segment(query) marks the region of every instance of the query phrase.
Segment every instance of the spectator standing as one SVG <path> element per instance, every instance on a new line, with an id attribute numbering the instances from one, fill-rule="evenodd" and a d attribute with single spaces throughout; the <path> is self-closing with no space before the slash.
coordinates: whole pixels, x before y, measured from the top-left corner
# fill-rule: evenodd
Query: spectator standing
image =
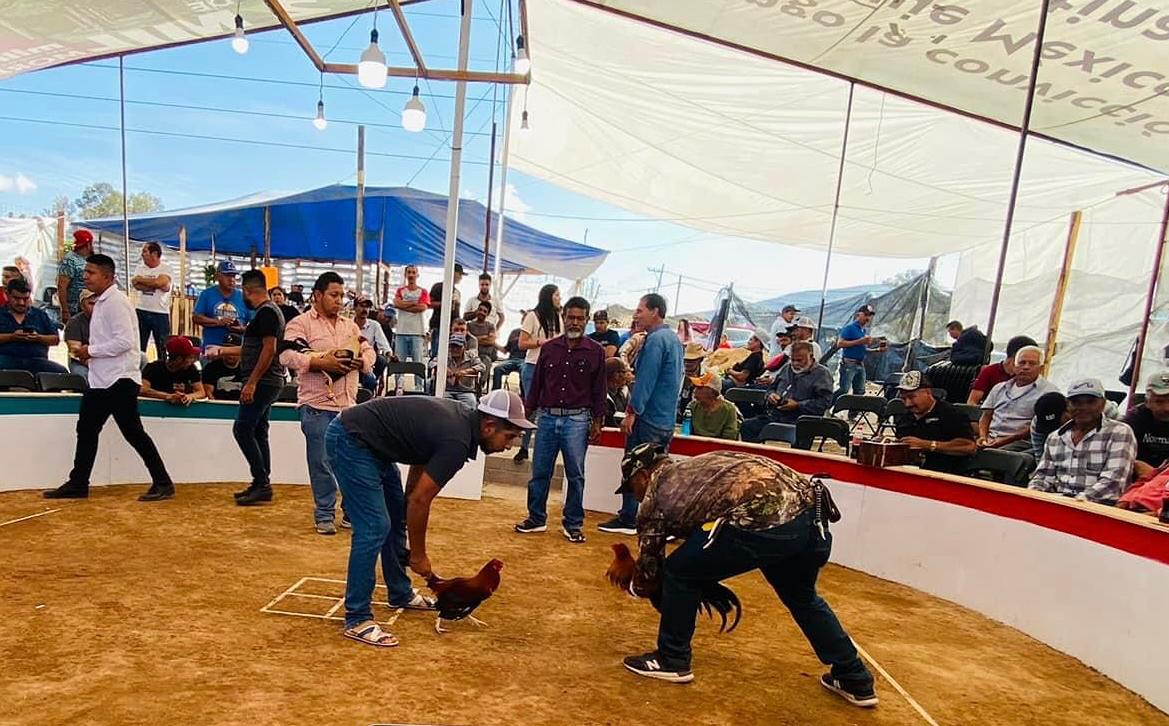
<path id="1" fill-rule="evenodd" d="M 1020 349 L 1027 346 L 1038 347 L 1036 341 L 1026 336 L 1015 336 L 1009 340 L 1006 349 L 1006 358 L 1001 362 L 983 366 L 972 385 L 967 401 L 967 405 L 980 405 L 994 386 L 1011 379 L 1015 374 L 1014 358 Z"/>
<path id="2" fill-rule="evenodd" d="M 195 364 L 200 351 L 186 336 L 175 336 L 166 343 L 166 357 L 147 364 L 142 371 L 143 384 L 140 393 L 140 397 L 163 400 L 172 405 L 189 406 L 193 401 L 207 398 L 200 381 L 200 373 Z"/>
<path id="3" fill-rule="evenodd" d="M 492 376 L 492 389 L 499 389 L 503 384 L 503 379 L 513 373 L 522 372 L 526 356 L 525 352 L 519 346 L 521 328 L 515 328 L 509 334 L 506 345 L 500 350 L 508 354 L 508 358 L 501 362 L 495 364 Z"/>
<path id="4" fill-rule="evenodd" d="M 68 366 L 70 372 L 88 379 L 88 367 L 77 359 L 76 352 L 81 346 L 88 345 L 93 310 L 96 299 L 93 293 L 88 290 L 84 290 L 81 297 L 81 305 L 79 314 L 72 317 L 65 325 L 63 336 L 69 353 Z"/>
<path id="5" fill-rule="evenodd" d="M 1137 443 L 1137 453 L 1134 469 L 1137 479 L 1147 479 L 1169 459 L 1169 371 L 1161 371 L 1154 374 L 1147 383 L 1145 402 L 1131 410 L 1123 420 L 1133 430 Z"/>
<path id="6" fill-rule="evenodd" d="M 711 370 L 700 376 L 690 378 L 693 388 L 693 401 L 690 405 L 691 417 L 691 435 L 732 440 L 738 440 L 740 433 L 739 413 L 734 404 L 721 397 L 721 381 Z"/>
<path id="7" fill-rule="evenodd" d="M 950 337 L 954 341 L 950 350 L 950 361 L 955 365 L 981 365 L 986 358 L 987 350 L 987 338 L 975 325 L 965 329 L 960 321 L 952 320 L 947 325 L 947 331 Z"/>
<path id="8" fill-rule="evenodd" d="M 198 297 L 193 312 L 193 322 L 203 327 L 203 342 L 205 347 L 223 345 L 224 338 L 229 333 L 243 334 L 245 325 L 250 319 L 250 313 L 246 308 L 243 296 L 237 286 L 238 271 L 231 260 L 223 260 L 217 266 L 216 285 L 205 289 Z"/>
<path id="9" fill-rule="evenodd" d="M 589 442 L 598 440 L 605 415 L 606 390 L 605 355 L 601 345 L 585 336 L 584 329 L 589 319 L 590 304 L 582 297 L 570 297 L 563 307 L 563 334 L 548 340 L 543 347 L 525 399 L 525 411 L 536 411 L 537 425 L 536 445 L 532 463 L 532 475 L 528 485 L 528 517 L 513 528 L 520 534 L 546 531 L 548 494 L 557 456 L 562 458 L 567 485 L 561 529 L 562 535 L 571 543 L 585 543 L 583 498 L 585 459 Z"/>
<path id="10" fill-rule="evenodd" d="M 131 286 L 138 291 L 139 297 L 136 309 L 140 335 L 140 350 L 145 353 L 149 340 L 153 338 L 157 359 L 164 360 L 166 356 L 166 344 L 171 332 L 170 319 L 172 280 L 172 272 L 168 264 L 162 260 L 162 246 L 157 242 L 147 242 L 141 250 L 142 263 L 138 265 L 130 282 Z"/>
<path id="11" fill-rule="evenodd" d="M 781 313 L 775 320 L 771 326 L 771 331 L 772 335 L 784 333 L 790 333 L 798 314 L 802 312 L 796 305 L 788 304 L 782 308 Z"/>
<path id="12" fill-rule="evenodd" d="M 239 378 L 240 350 L 242 339 L 238 334 L 229 334 L 215 357 L 209 360 L 204 364 L 200 373 L 201 385 L 206 398 L 223 401 L 239 401 L 243 383 Z"/>
<path id="13" fill-rule="evenodd" d="M 466 323 L 468 335 L 476 340 L 479 359 L 483 363 L 485 379 L 489 376 L 496 358 L 497 346 L 497 329 L 495 324 L 492 320 L 492 303 L 488 301 L 480 301 L 476 307 L 473 318 Z"/>
<path id="14" fill-rule="evenodd" d="M 1030 427 L 1036 402 L 1043 394 L 1057 390 L 1056 386 L 1040 376 L 1044 358 L 1044 352 L 1036 346 L 1024 346 L 1017 351 L 1014 361 L 1014 377 L 995 386 L 981 405 L 982 413 L 978 426 L 978 446 L 1027 453 L 1031 450 Z"/>
<path id="15" fill-rule="evenodd" d="M 767 413 L 745 420 L 740 428 L 743 441 L 757 442 L 763 430 L 768 423 L 794 424 L 801 415 L 822 416 L 832 403 L 832 377 L 827 368 L 812 359 L 812 345 L 804 341 L 793 342 L 790 360 L 777 373 L 769 389 L 765 404 Z M 786 441 L 794 444 L 794 432 Z"/>
<path id="16" fill-rule="evenodd" d="M 978 451 L 969 417 L 947 402 L 935 399 L 930 381 L 920 371 L 912 370 L 904 374 L 897 388 L 908 413 L 895 422 L 896 434 L 900 442 L 908 445 L 912 451 L 924 452 L 920 468 L 960 475 L 966 470 L 968 459 Z"/>
<path id="17" fill-rule="evenodd" d="M 320 275 L 313 286 L 311 308 L 286 325 L 280 362 L 298 373 L 298 412 L 306 446 L 307 467 L 314 500 L 314 521 L 317 534 L 336 535 L 335 513 L 338 485 L 325 448 L 325 433 L 328 426 L 342 411 L 355 405 L 360 371 L 371 372 L 375 354 L 368 341 L 363 342 L 356 323 L 340 315 L 344 299 L 344 281 L 337 273 L 330 271 Z M 301 340 L 305 346 L 288 345 Z M 350 358 L 356 347 L 358 355 Z"/>
<path id="18" fill-rule="evenodd" d="M 429 306 L 432 311 L 429 325 L 431 336 L 431 357 L 437 357 L 438 351 L 442 306 L 444 298 L 444 283 L 441 281 L 436 283 L 431 287 L 429 295 Z M 453 286 L 447 297 L 447 303 L 451 309 L 451 320 L 460 319 L 461 301 L 461 294 L 457 287 L 465 275 L 464 269 L 460 263 L 456 263 L 454 267 L 453 280 Z"/>
<path id="19" fill-rule="evenodd" d="M 293 305 L 289 304 L 289 299 L 282 287 L 276 286 L 269 289 L 269 296 L 272 301 L 281 311 L 284 317 L 286 323 L 301 313 L 300 309 Z"/>
<path id="20" fill-rule="evenodd" d="M 446 385 L 444 397 L 458 401 L 473 408 L 477 404 L 476 391 L 478 382 L 484 371 L 484 367 L 477 354 L 466 348 L 467 336 L 462 332 L 452 332 L 449 339 L 448 352 L 448 364 L 446 374 Z M 431 371 L 430 375 L 432 380 L 436 381 L 438 362 L 437 357 L 430 362 Z"/>
<path id="21" fill-rule="evenodd" d="M 526 397 L 531 388 L 531 384 L 542 346 L 550 339 L 559 335 L 561 331 L 560 310 L 560 291 L 556 285 L 549 284 L 544 286 L 539 290 L 537 306 L 526 315 L 522 321 L 519 348 L 525 351 L 525 359 L 521 375 L 521 395 Z M 523 436 L 520 448 L 513 460 L 517 465 L 527 459 L 532 433 L 528 429 Z"/>
<path id="22" fill-rule="evenodd" d="M 496 305 L 491 294 L 492 277 L 488 272 L 482 272 L 478 278 L 478 294 L 469 300 L 462 318 L 469 322 L 475 319 L 480 303 L 488 303 L 489 307 L 488 321 L 498 330 L 502 328 L 505 318 L 502 304 Z"/>
<path id="23" fill-rule="evenodd" d="M 9 303 L 7 307 L 0 309 L 0 369 L 11 370 L 25 370 L 35 374 L 42 372 L 64 373 L 68 372 L 64 367 L 48 359 L 48 348 L 60 343 L 56 325 L 43 310 L 32 306 L 31 291 L 27 282 L 22 278 L 10 280 L 6 288 Z"/>
<path id="24" fill-rule="evenodd" d="M 8 303 L 6 290 L 8 282 L 14 279 L 24 279 L 23 274 L 17 266 L 4 266 L 0 271 L 0 308 L 6 307 Z"/>
<path id="25" fill-rule="evenodd" d="M 374 348 L 375 358 L 372 372 L 361 374 L 361 382 L 363 386 L 372 392 L 376 392 L 393 352 L 390 344 L 378 322 L 370 317 L 373 307 L 373 301 L 368 298 L 360 298 L 357 302 L 355 308 L 354 322 L 359 328 L 361 336 Z"/>
<path id="26" fill-rule="evenodd" d="M 87 498 L 91 474 L 96 459 L 101 431 L 111 414 L 125 439 L 137 452 L 151 476 L 152 486 L 138 501 L 155 501 L 174 498 L 175 488 L 155 445 L 143 427 L 138 408 L 138 396 L 141 384 L 139 340 L 135 308 L 129 300 L 115 285 L 115 264 L 109 256 L 98 254 L 89 256 L 84 272 L 85 286 L 96 295 L 90 328 L 91 343 L 78 348 L 76 358 L 89 367 L 88 387 L 82 396 L 77 426 L 77 439 L 73 467 L 66 482 L 56 489 L 45 491 L 42 496 L 50 499 Z"/>
<path id="27" fill-rule="evenodd" d="M 838 337 L 837 345 L 842 349 L 839 376 L 839 384 L 833 395 L 833 401 L 851 391 L 854 395 L 863 395 L 865 391 L 866 374 L 864 367 L 864 361 L 871 338 L 867 329 L 876 313 L 870 304 L 860 306 L 855 314 L 854 320 L 840 330 Z"/>
<path id="28" fill-rule="evenodd" d="M 626 437 L 626 452 L 642 444 L 649 443 L 668 447 L 673 437 L 679 396 L 683 377 L 683 346 L 665 321 L 668 305 L 660 294 L 652 293 L 641 297 L 634 315 L 637 326 L 646 333 L 634 370 L 635 379 L 622 429 Z M 599 529 L 607 533 L 635 534 L 638 502 L 631 493 L 622 494 L 622 506 L 615 518 L 601 525 Z"/>
<path id="29" fill-rule="evenodd" d="M 61 322 L 66 324 L 71 316 L 80 313 L 80 296 L 85 287 L 84 273 L 87 258 L 93 254 L 93 235 L 87 230 L 81 229 L 73 232 L 74 243 L 73 248 L 64 258 L 58 267 L 57 291 L 61 314 Z"/>
<path id="30" fill-rule="evenodd" d="M 393 305 L 398 311 L 398 320 L 397 333 L 394 343 L 394 351 L 399 361 L 424 363 L 426 360 L 423 337 L 425 333 L 424 312 L 430 308 L 430 299 L 427 290 L 417 285 L 418 270 L 416 265 L 407 265 L 404 271 L 406 284 L 395 291 Z M 424 388 L 424 381 L 420 380 L 421 376 L 415 376 L 415 390 L 421 392 Z"/>
<path id="31" fill-rule="evenodd" d="M 606 310 L 598 310 L 593 313 L 594 331 L 587 336 L 601 345 L 605 349 L 606 358 L 612 358 L 616 356 L 621 344 L 620 335 L 609 327 L 609 318 Z"/>
<path id="32" fill-rule="evenodd" d="M 307 305 L 303 294 L 303 284 L 291 284 L 288 296 L 288 302 L 297 307 L 302 313 Z"/>
<path id="33" fill-rule="evenodd" d="M 264 272 L 251 269 L 242 275 L 244 303 L 254 314 L 244 330 L 240 355 L 240 376 L 244 383 L 233 431 L 235 439 L 249 466 L 251 477 L 249 488 L 235 494 L 235 502 L 242 507 L 271 501 L 273 497 L 270 480 L 271 460 L 269 441 L 269 415 L 271 407 L 279 396 L 285 381 L 285 371 L 278 358 L 278 342 L 284 338 L 285 321 L 279 307 L 269 299 Z"/>
<path id="34" fill-rule="evenodd" d="M 397 310 L 391 305 L 376 311 L 375 318 L 382 329 L 383 334 L 390 345 L 390 360 L 396 360 L 394 353 L 395 339 L 396 335 L 395 328 L 397 321 Z"/>
<path id="35" fill-rule="evenodd" d="M 1048 436 L 1038 467 L 1028 486 L 1033 489 L 1103 504 L 1114 505 L 1128 487 L 1137 451 L 1136 438 L 1127 424 L 1103 416 L 1106 401 L 1103 384 L 1098 379 L 1082 379 L 1069 385 L 1067 396 L 1071 420 Z"/>
<path id="36" fill-rule="evenodd" d="M 819 363 L 822 357 L 821 345 L 813 340 L 816 328 L 815 322 L 810 318 L 806 316 L 801 316 L 795 320 L 789 329 L 792 342 L 802 341 L 807 342 L 812 346 L 813 352 L 813 360 Z M 790 356 L 790 342 L 783 350 L 785 355 Z"/>

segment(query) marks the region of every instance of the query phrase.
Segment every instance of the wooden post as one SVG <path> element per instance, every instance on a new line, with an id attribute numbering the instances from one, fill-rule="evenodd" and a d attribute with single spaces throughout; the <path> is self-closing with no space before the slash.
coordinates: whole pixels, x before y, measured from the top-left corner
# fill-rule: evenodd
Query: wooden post
<path id="1" fill-rule="evenodd" d="M 1149 324 L 1157 293 L 1163 262 L 1165 247 L 1169 240 L 1169 195 L 1167 195 L 1159 229 L 1146 300 L 1134 355 L 1134 362 L 1128 398 L 1128 407 L 1132 409 L 1135 392 L 1139 389 L 1142 360 L 1147 342 Z"/>
<path id="2" fill-rule="evenodd" d="M 64 208 L 57 211 L 57 260 L 59 264 L 64 258 L 66 253 L 65 249 L 66 229 L 66 221 Z"/>
<path id="3" fill-rule="evenodd" d="M 1071 214 L 1061 270 L 1050 313 L 1045 346 L 1044 369 L 1044 376 L 1049 371 L 1051 361 L 1057 351 L 1057 340 L 1060 322 L 1073 263 L 1082 221 L 1082 211 L 1076 210 Z"/>
<path id="4" fill-rule="evenodd" d="M 264 266 L 271 266 L 271 237 L 270 214 L 270 207 L 264 207 Z"/>

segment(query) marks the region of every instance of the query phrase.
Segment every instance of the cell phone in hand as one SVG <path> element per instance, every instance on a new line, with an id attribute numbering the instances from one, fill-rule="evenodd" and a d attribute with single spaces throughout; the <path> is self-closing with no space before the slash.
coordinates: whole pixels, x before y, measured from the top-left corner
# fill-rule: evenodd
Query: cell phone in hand
<path id="1" fill-rule="evenodd" d="M 36 334 L 37 332 L 36 328 L 31 326 L 23 326 L 20 328 L 20 332 L 28 334 Z"/>

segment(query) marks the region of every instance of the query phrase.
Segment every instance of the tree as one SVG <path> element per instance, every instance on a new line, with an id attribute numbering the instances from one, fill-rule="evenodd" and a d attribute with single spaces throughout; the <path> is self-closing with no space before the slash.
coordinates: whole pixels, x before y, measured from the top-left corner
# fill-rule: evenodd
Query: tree
<path id="1" fill-rule="evenodd" d="M 108 183 L 101 182 L 88 185 L 73 203 L 79 216 L 83 219 L 91 219 L 121 215 L 123 198 L 121 193 Z M 147 192 L 130 193 L 127 202 L 127 212 L 133 214 L 161 211 L 165 207 L 159 198 Z"/>
<path id="2" fill-rule="evenodd" d="M 76 212 L 76 208 L 74 204 L 67 196 L 62 195 L 54 198 L 53 203 L 42 211 L 42 216 L 56 216 L 60 211 L 64 211 L 66 217 L 70 217 L 74 216 Z"/>
<path id="3" fill-rule="evenodd" d="M 924 273 L 924 270 L 916 269 L 911 269 L 900 272 L 882 281 L 882 283 L 893 287 L 897 287 L 913 280 Z"/>

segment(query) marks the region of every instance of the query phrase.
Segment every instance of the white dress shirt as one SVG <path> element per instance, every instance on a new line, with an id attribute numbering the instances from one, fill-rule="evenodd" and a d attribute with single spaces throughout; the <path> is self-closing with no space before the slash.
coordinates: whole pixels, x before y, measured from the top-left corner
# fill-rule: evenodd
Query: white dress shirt
<path id="1" fill-rule="evenodd" d="M 368 318 L 361 330 L 362 335 L 379 354 L 388 354 L 393 351 L 380 323 L 372 318 Z"/>
<path id="2" fill-rule="evenodd" d="M 89 388 L 107 389 L 120 379 L 128 378 L 141 385 L 139 334 L 135 309 L 129 299 L 114 284 L 97 297 L 91 320 L 88 350 L 91 358 L 88 362 L 89 370 Z"/>

